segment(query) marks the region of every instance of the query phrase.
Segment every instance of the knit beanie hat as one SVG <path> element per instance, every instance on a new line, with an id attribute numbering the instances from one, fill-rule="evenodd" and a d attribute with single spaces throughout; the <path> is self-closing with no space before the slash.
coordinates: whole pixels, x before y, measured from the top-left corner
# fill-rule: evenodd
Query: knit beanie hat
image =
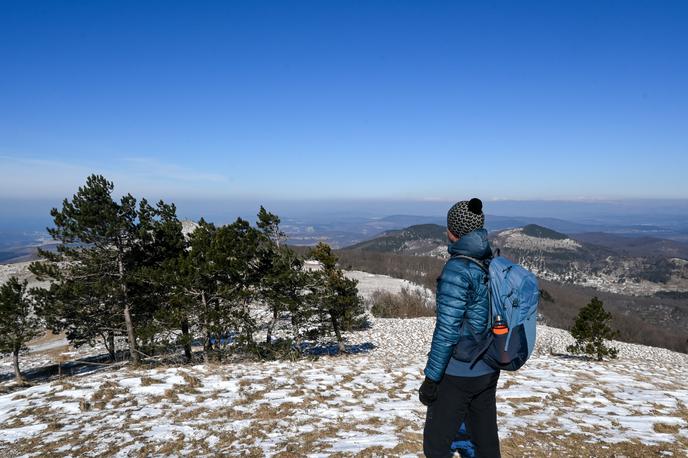
<path id="1" fill-rule="evenodd" d="M 483 228 L 485 217 L 482 211 L 482 203 L 480 199 L 473 198 L 469 201 L 460 201 L 454 204 L 447 213 L 447 227 L 452 234 L 459 238 L 477 229 Z"/>

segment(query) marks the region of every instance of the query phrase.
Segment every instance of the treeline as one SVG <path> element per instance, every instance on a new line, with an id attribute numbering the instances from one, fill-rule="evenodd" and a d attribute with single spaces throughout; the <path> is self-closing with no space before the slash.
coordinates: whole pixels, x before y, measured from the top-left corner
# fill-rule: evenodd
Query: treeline
<path id="1" fill-rule="evenodd" d="M 688 354 L 688 332 L 684 324 L 688 318 L 688 307 L 684 301 L 649 297 L 621 295 L 594 290 L 590 288 L 559 284 L 554 282 L 539 280 L 543 293 L 539 309 L 548 325 L 565 329 L 570 328 L 581 306 L 593 295 L 604 301 L 605 308 L 613 314 L 611 325 L 619 331 L 618 340 L 646 345 L 661 347 Z"/>
<path id="2" fill-rule="evenodd" d="M 221 227 L 201 219 L 197 228 L 185 236 L 174 205 L 160 201 L 152 206 L 145 198 L 139 201 L 129 194 L 116 201 L 112 196 L 114 185 L 102 176 L 92 175 L 71 199 L 51 211 L 54 225 L 48 232 L 59 244 L 56 252 L 40 250 L 41 261 L 33 262 L 29 269 L 41 280 L 50 280 L 49 289 L 30 288 L 13 278 L 0 290 L 0 350 L 14 354 L 16 376 L 21 379 L 17 357 L 25 343 L 45 328 L 55 332 L 63 332 L 74 346 L 103 343 L 113 360 L 116 356 L 116 342 L 124 340 L 132 363 L 139 363 L 142 357 L 173 348 L 183 348 L 187 359 L 192 359 L 192 344 L 202 346 L 205 359 L 243 352 L 264 358 L 300 356 L 306 348 L 305 341 L 334 333 L 340 351 L 345 349 L 341 332 L 365 324 L 364 308 L 356 287 L 357 282 L 345 277 L 337 265 L 337 258 L 325 243 L 308 250 L 306 255 L 320 262 L 322 269 L 304 270 L 304 257 L 285 245 L 279 217 L 260 207 L 255 228 L 242 218 Z"/>

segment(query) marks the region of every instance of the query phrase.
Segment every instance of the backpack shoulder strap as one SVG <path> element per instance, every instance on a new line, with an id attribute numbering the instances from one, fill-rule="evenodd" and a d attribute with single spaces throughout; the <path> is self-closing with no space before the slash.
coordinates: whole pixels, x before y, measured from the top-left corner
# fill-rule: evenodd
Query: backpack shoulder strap
<path id="1" fill-rule="evenodd" d="M 485 262 L 476 258 L 464 255 L 452 255 L 450 259 L 459 258 L 465 259 L 471 261 L 479 266 L 485 273 L 485 274 L 489 275 L 489 269 Z"/>

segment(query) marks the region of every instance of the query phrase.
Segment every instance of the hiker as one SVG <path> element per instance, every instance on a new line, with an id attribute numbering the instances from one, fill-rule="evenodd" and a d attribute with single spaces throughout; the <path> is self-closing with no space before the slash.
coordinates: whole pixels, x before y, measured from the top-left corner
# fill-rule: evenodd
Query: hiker
<path id="1" fill-rule="evenodd" d="M 480 354 L 470 336 L 485 332 L 490 323 L 490 306 L 488 294 L 488 277 L 478 263 L 492 258 L 492 253 L 484 227 L 484 217 L 481 200 L 474 198 L 469 201 L 461 201 L 452 206 L 447 215 L 448 250 L 452 258 L 447 261 L 438 280 L 436 298 L 436 323 L 427 364 L 424 371 L 425 379 L 419 390 L 419 400 L 428 407 L 425 424 L 423 446 L 425 455 L 432 458 L 452 456 L 451 446 L 464 420 L 478 457 L 500 457 L 496 409 L 496 388 L 500 372 L 489 366 L 479 357 L 473 362 L 464 362 L 473 353 Z M 454 358 L 462 353 L 468 357 Z M 460 256 L 474 258 L 469 260 Z"/>

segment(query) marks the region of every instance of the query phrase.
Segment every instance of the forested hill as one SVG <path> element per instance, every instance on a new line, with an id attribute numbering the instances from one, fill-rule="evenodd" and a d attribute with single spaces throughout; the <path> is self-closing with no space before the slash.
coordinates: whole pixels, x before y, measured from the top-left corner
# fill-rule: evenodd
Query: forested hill
<path id="1" fill-rule="evenodd" d="M 410 226 L 404 229 L 386 231 L 374 239 L 365 241 L 348 247 L 345 249 L 358 250 L 362 250 L 382 252 L 402 252 L 408 254 L 424 254 L 441 245 L 446 245 L 447 236 L 445 227 L 435 224 L 422 224 Z"/>

